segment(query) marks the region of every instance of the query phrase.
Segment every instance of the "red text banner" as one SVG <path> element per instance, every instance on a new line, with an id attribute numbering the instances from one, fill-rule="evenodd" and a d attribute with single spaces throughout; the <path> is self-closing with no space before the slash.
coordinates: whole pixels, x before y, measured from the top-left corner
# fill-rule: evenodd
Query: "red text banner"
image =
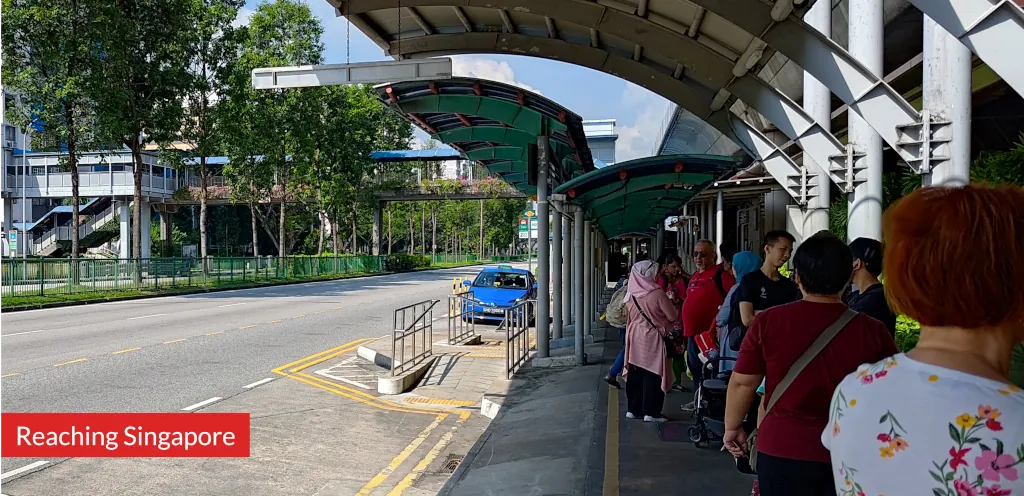
<path id="1" fill-rule="evenodd" d="M 250 457 L 250 414 L 246 413 L 3 413 L 0 417 L 0 428 L 4 457 L 35 458 L 91 457 Z"/>

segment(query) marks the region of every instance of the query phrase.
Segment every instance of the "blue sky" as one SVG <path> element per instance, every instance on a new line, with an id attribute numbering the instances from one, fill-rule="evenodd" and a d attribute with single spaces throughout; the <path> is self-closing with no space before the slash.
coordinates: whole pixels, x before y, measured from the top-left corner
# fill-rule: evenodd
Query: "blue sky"
<path id="1" fill-rule="evenodd" d="M 466 55 L 452 57 L 454 75 L 483 78 L 517 85 L 544 95 L 578 114 L 585 119 L 616 119 L 616 130 L 619 136 L 616 153 L 618 161 L 652 155 L 660 137 L 659 132 L 669 106 L 667 100 L 633 84 L 612 76 L 566 63 L 531 57 L 498 55 Z M 326 63 L 346 63 L 346 19 L 336 16 L 333 7 L 325 0 L 307 0 L 311 10 L 322 19 Z M 351 30 L 351 63 L 390 60 L 381 49 L 353 26 Z M 261 0 L 248 0 L 237 21 L 243 23 L 260 4 Z M 417 139 L 421 142 L 427 138 L 427 134 L 417 131 Z"/>

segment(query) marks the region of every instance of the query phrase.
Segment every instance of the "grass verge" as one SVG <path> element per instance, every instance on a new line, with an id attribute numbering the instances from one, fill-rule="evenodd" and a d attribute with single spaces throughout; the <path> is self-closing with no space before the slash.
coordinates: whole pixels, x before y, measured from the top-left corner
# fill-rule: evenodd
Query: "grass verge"
<path id="1" fill-rule="evenodd" d="M 323 281 L 340 280 L 390 274 L 395 272 L 355 272 L 345 274 L 313 277 L 287 278 L 258 281 L 232 281 L 208 284 L 203 286 L 190 286 L 132 289 L 112 290 L 66 294 L 32 295 L 11 295 L 3 297 L 0 307 L 6 311 L 61 307 L 74 305 L 178 295 L 204 293 L 236 289 L 243 289 Z M 437 264 L 429 267 L 413 270 L 423 271 L 473 266 L 486 264 L 491 262 Z"/>

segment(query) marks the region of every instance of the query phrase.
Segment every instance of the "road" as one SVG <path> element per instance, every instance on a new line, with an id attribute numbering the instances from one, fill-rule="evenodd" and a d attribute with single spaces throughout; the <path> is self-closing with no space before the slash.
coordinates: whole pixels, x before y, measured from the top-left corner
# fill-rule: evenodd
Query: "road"
<path id="1" fill-rule="evenodd" d="M 362 338 L 377 338 L 391 331 L 393 310 L 426 299 L 442 299 L 451 293 L 452 278 L 476 274 L 480 268 L 462 268 L 313 283 L 109 303 L 3 314 L 0 353 L 2 384 L 2 407 L 4 412 L 153 412 L 214 409 L 219 404 L 227 404 L 234 396 L 262 389 L 269 392 L 279 378 L 271 370 L 296 360 Z M 4 495 L 33 494 L 9 489 L 35 477 L 37 489 L 49 470 L 44 466 L 42 470 L 4 477 Z M 9 474 L 34 460 L 2 458 L 0 472 Z M 293 392 L 283 392 L 272 401 L 284 403 Z M 54 485 L 67 483 L 64 476 L 53 480 Z M 400 446 L 387 455 L 384 462 L 400 450 Z M 247 411 L 243 405 L 229 410 Z"/>

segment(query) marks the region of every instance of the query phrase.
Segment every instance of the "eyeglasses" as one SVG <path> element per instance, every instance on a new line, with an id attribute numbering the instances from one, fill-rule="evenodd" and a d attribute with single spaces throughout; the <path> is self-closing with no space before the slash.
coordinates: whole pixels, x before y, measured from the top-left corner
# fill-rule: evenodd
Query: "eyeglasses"
<path id="1" fill-rule="evenodd" d="M 708 253 L 704 251 L 695 251 L 691 254 L 693 258 L 704 258 L 702 257 L 708 256 Z"/>

